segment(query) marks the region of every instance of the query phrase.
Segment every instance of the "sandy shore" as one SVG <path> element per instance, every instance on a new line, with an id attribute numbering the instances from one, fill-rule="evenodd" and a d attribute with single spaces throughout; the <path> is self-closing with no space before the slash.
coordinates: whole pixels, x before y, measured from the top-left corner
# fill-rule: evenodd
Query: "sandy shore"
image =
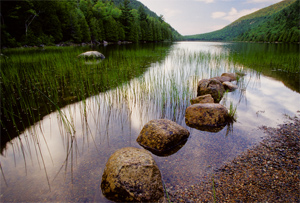
<path id="1" fill-rule="evenodd" d="M 171 202 L 292 202 L 300 202 L 300 122 L 299 118 L 292 118 L 290 122 L 279 126 L 278 128 L 271 128 L 264 126 L 260 127 L 269 135 L 261 143 L 248 150 L 221 168 L 215 171 L 211 178 L 196 185 L 192 185 L 186 188 L 174 190 L 168 189 L 169 198 Z"/>

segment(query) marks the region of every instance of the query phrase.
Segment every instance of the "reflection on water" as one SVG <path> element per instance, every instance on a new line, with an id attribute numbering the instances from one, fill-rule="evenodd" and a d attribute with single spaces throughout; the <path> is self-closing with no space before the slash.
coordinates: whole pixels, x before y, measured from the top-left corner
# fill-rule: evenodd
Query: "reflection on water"
<path id="1" fill-rule="evenodd" d="M 211 172 L 261 140 L 264 134 L 258 130 L 258 126 L 265 125 L 274 127 L 284 121 L 283 113 L 292 116 L 299 110 L 300 95 L 287 88 L 280 82 L 265 76 L 243 66 L 239 66 L 227 62 L 223 51 L 228 52 L 228 49 L 224 50 L 225 43 L 181 42 L 173 45 L 172 49 L 167 57 L 161 62 L 153 63 L 143 75 L 133 79 L 120 87 L 104 92 L 80 102 L 66 106 L 62 110 L 67 119 L 64 121 L 59 113 L 55 112 L 48 115 L 11 142 L 0 158 L 3 175 L 2 174 L 1 183 L 1 201 L 69 201 L 84 202 L 88 201 L 111 202 L 103 197 L 100 190 L 100 184 L 105 165 L 110 155 L 118 149 L 129 146 L 141 148 L 136 141 L 138 135 L 144 124 L 153 119 L 167 118 L 190 130 L 190 136 L 186 143 L 179 148 L 177 152 L 168 156 L 161 157 L 153 155 L 168 186 L 195 184 L 205 176 L 209 176 Z M 184 111 L 190 104 L 189 100 L 196 96 L 196 83 L 201 79 L 218 76 L 225 72 L 233 72 L 237 70 L 247 74 L 237 82 L 239 89 L 233 92 L 226 93 L 221 103 L 229 108 L 230 102 L 237 106 L 237 122 L 230 128 L 226 127 L 216 133 L 207 132 L 191 128 L 185 125 Z M 75 131 L 70 130 L 68 126 L 73 126 Z"/>

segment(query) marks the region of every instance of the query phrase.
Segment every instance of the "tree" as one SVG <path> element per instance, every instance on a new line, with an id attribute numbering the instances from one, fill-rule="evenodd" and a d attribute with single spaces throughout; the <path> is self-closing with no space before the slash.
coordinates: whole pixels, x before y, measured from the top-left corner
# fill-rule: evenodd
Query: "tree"
<path id="1" fill-rule="evenodd" d="M 133 19 L 133 18 L 130 7 L 129 6 L 130 1 L 128 0 L 124 0 L 123 6 L 121 8 L 122 13 L 120 17 L 120 21 L 122 24 L 125 32 L 125 36 L 126 40 L 129 40 L 129 38 L 131 26 Z"/>

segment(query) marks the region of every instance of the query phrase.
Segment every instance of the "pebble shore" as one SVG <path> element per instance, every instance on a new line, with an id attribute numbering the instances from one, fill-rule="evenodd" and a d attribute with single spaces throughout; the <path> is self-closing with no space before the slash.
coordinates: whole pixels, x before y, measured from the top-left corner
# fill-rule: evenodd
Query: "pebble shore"
<path id="1" fill-rule="evenodd" d="M 269 135 L 263 141 L 245 152 L 214 172 L 211 177 L 195 185 L 184 188 L 167 189 L 170 202 L 184 202 L 188 203 L 197 202 L 286 202 L 295 203 L 300 202 L 300 119 L 296 117 L 290 119 L 289 123 L 283 124 L 276 128 L 272 128 L 264 126 L 260 127 Z"/>

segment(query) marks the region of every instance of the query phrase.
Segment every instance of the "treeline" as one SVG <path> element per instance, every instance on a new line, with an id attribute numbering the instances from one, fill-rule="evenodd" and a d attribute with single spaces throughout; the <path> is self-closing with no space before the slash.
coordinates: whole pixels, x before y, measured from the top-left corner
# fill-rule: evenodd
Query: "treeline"
<path id="1" fill-rule="evenodd" d="M 273 14 L 266 19 L 258 26 L 252 29 L 249 28 L 247 31 L 237 37 L 236 40 L 241 41 L 256 41 L 279 42 L 300 42 L 300 14 L 299 16 L 300 7 L 299 0 L 298 0 L 290 6 L 282 10 L 281 12 Z"/>
<path id="2" fill-rule="evenodd" d="M 172 28 L 169 24 L 164 21 L 163 16 L 158 17 L 154 15 L 150 16 L 149 11 L 145 6 L 140 3 L 138 8 L 133 8 L 129 5 L 138 1 L 132 0 L 123 0 L 116 5 L 113 0 L 80 0 L 58 1 L 45 1 L 25 0 L 23 1 L 5 1 L 1 2 L 1 47 L 15 47 L 25 45 L 38 45 L 42 44 L 49 45 L 62 42 L 83 43 L 99 43 L 105 41 L 111 42 L 124 41 L 136 42 L 143 41 L 154 42 L 152 41 L 176 40 L 182 36 Z"/>
<path id="3" fill-rule="evenodd" d="M 286 0 L 270 6 L 247 16 L 245 16 L 239 19 L 222 29 L 214 32 L 197 35 L 188 36 L 184 36 L 184 40 L 192 40 L 215 41 L 241 41 L 264 42 L 300 42 L 300 31 L 299 0 Z"/>

